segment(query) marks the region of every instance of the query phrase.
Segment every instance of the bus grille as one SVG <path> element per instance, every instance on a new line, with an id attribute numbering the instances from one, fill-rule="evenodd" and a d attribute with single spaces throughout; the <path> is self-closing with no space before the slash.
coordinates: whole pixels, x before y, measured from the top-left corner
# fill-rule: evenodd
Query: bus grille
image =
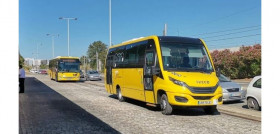
<path id="1" fill-rule="evenodd" d="M 231 89 L 227 89 L 228 92 L 239 92 L 239 88 L 233 88 Z"/>
<path id="2" fill-rule="evenodd" d="M 192 96 L 194 99 L 199 100 L 209 100 L 214 96 Z"/>
<path id="3" fill-rule="evenodd" d="M 210 93 L 214 93 L 218 87 L 218 83 L 216 86 L 212 87 L 189 87 L 189 89 L 190 89 L 192 93 L 205 94 Z"/>

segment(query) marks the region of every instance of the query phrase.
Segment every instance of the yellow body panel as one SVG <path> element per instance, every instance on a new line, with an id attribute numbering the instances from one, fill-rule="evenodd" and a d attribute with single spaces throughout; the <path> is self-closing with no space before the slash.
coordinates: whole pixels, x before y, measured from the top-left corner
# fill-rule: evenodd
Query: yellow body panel
<path id="1" fill-rule="evenodd" d="M 145 94 L 146 100 L 144 100 L 148 103 L 155 103 L 154 95 L 154 91 L 145 90 Z"/>
<path id="2" fill-rule="evenodd" d="M 113 91 L 109 88 L 109 86 L 106 82 L 106 68 L 105 71 L 105 85 L 107 93 L 116 94 L 116 89 L 118 85 L 122 91 L 122 95 L 134 99 L 139 100 L 150 103 L 159 104 L 158 95 L 158 91 L 163 91 L 167 94 L 169 103 L 172 105 L 181 106 L 196 106 L 217 105 L 222 104 L 222 101 L 218 102 L 218 100 L 222 95 L 222 89 L 219 85 L 214 93 L 200 94 L 193 93 L 185 87 L 180 86 L 175 84 L 169 80 L 169 76 L 177 80 L 185 82 L 188 85 L 192 87 L 212 87 L 216 86 L 219 80 L 216 75 L 215 71 L 209 74 L 205 73 L 197 72 L 172 72 L 164 71 L 163 66 L 161 53 L 159 41 L 157 36 L 151 36 L 142 38 L 131 41 L 126 42 L 121 44 L 110 47 L 111 48 L 122 46 L 133 43 L 150 39 L 153 39 L 155 42 L 157 56 L 162 75 L 164 79 L 157 76 L 153 76 L 154 91 L 144 90 L 143 77 L 143 68 L 112 68 L 112 79 L 113 83 L 112 87 Z M 189 100 L 186 102 L 179 102 L 175 100 L 175 96 L 187 98 Z M 194 99 L 194 96 L 211 96 L 211 98 L 207 100 Z M 205 47 L 210 59 L 212 66 L 214 66 L 212 59 L 209 53 L 208 49 L 203 40 L 201 40 Z M 209 104 L 199 105 L 197 101 L 210 101 L 213 103 Z M 196 81 L 209 81 L 209 83 L 199 83 Z M 218 104 L 213 104 L 216 100 Z"/>

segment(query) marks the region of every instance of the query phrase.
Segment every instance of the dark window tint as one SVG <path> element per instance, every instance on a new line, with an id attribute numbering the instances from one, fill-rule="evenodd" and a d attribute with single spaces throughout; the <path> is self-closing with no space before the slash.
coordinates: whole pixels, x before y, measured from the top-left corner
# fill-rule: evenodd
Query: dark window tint
<path id="1" fill-rule="evenodd" d="M 106 67 L 110 66 L 116 68 L 140 68 L 144 66 L 145 58 L 145 52 L 147 49 L 150 50 L 155 49 L 155 44 L 153 40 L 145 40 L 147 41 L 143 41 L 118 47 L 109 49 L 108 54 L 106 60 Z"/>
<path id="2" fill-rule="evenodd" d="M 129 67 L 135 67 L 138 62 L 139 58 L 137 51 L 137 47 L 136 44 L 131 44 L 126 46 L 125 62 L 125 63 L 129 65 Z"/>
<path id="3" fill-rule="evenodd" d="M 146 55 L 146 65 L 149 66 L 153 66 L 154 64 L 154 52 L 147 52 Z"/>
<path id="4" fill-rule="evenodd" d="M 261 78 L 257 80 L 253 85 L 253 87 L 260 88 L 261 88 Z"/>

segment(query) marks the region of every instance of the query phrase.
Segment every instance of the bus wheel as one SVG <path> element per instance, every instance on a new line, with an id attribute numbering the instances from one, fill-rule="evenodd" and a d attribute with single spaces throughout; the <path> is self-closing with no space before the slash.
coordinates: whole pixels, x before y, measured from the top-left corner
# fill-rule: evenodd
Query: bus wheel
<path id="1" fill-rule="evenodd" d="M 124 102 L 125 100 L 126 99 L 122 96 L 121 89 L 118 88 L 117 91 L 117 95 L 118 99 L 120 102 Z"/>
<path id="2" fill-rule="evenodd" d="M 216 105 L 214 106 L 208 106 L 204 108 L 204 110 L 206 114 L 215 115 L 219 114 L 218 109 L 217 111 L 217 106 Z"/>
<path id="3" fill-rule="evenodd" d="M 164 94 L 161 96 L 160 105 L 162 112 L 162 114 L 167 115 L 173 114 L 172 113 L 173 109 L 171 105 L 169 104 L 168 99 L 166 95 L 167 94 Z"/>

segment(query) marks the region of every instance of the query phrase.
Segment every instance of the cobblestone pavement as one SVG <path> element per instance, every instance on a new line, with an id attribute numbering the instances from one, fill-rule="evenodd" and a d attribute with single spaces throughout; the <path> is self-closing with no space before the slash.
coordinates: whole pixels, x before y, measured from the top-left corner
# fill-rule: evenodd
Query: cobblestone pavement
<path id="1" fill-rule="evenodd" d="M 126 102 L 119 102 L 114 95 L 107 94 L 104 88 L 82 82 L 59 82 L 59 83 L 52 81 L 47 76 L 36 75 L 36 80 L 31 74 L 30 77 L 27 81 L 35 81 L 29 83 L 30 85 L 26 85 L 26 93 L 20 95 L 20 133 L 37 133 L 94 133 L 105 132 L 114 133 L 183 133 L 223 133 L 232 134 L 249 133 L 256 134 L 261 133 L 261 124 L 260 122 L 248 120 L 223 114 L 217 115 L 206 115 L 201 109 L 188 109 L 175 111 L 174 115 L 168 116 L 162 115 L 158 109 L 149 107 L 142 103 L 137 101 L 129 100 Z"/>

